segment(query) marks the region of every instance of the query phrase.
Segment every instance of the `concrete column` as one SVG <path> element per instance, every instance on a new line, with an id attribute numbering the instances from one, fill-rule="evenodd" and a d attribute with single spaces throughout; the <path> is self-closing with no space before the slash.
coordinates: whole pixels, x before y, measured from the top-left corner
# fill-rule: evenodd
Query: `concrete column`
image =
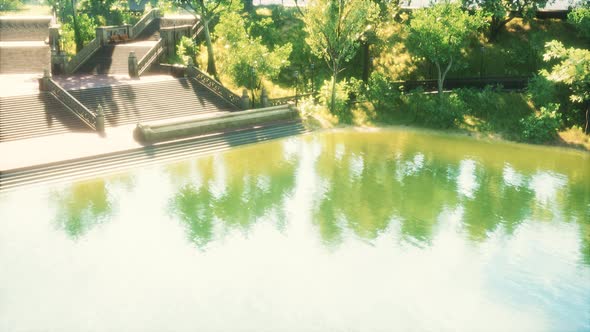
<path id="1" fill-rule="evenodd" d="M 243 92 L 241 98 L 241 107 L 244 111 L 245 110 L 250 108 L 250 100 L 247 89 L 243 89 Z"/>
<path id="2" fill-rule="evenodd" d="M 102 107 L 99 103 L 96 113 L 96 130 L 99 132 L 104 133 L 105 127 L 105 125 L 104 112 Z"/>
<path id="3" fill-rule="evenodd" d="M 137 78 L 139 77 L 138 68 L 138 61 L 134 51 L 129 52 L 128 63 L 128 72 L 130 77 L 133 78 Z"/>

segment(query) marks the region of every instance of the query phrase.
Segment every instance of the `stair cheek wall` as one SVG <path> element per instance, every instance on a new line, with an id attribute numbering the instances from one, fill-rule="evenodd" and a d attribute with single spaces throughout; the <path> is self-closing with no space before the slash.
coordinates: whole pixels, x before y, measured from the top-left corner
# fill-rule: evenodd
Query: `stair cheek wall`
<path id="1" fill-rule="evenodd" d="M 20 47 L 8 46 L 0 46 L 0 73 L 6 74 L 13 73 L 42 73 L 45 68 L 50 69 L 50 59 L 51 55 L 49 46 L 44 45 L 42 46 L 24 46 Z"/>

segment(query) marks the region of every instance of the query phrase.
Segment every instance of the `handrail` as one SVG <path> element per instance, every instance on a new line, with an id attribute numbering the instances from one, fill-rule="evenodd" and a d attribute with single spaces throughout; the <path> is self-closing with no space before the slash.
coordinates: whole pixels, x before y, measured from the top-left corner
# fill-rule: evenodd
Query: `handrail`
<path id="1" fill-rule="evenodd" d="M 71 58 L 67 64 L 65 69 L 66 73 L 73 73 L 100 48 L 100 44 L 99 39 L 95 38 L 88 43 L 88 44 L 83 47 L 81 51 Z"/>
<path id="2" fill-rule="evenodd" d="M 157 43 L 138 61 L 138 76 L 141 76 L 145 70 L 147 70 L 152 63 L 157 59 L 159 55 L 163 52 L 162 39 L 159 39 Z"/>
<path id="3" fill-rule="evenodd" d="M 53 80 L 49 77 L 45 82 L 45 89 L 55 95 L 57 99 L 61 102 L 79 118 L 87 125 L 94 130 L 99 130 L 100 128 L 97 129 L 97 118 L 96 114 L 91 111 L 70 94 Z"/>
<path id="4" fill-rule="evenodd" d="M 131 34 L 131 38 L 136 38 L 153 20 L 154 19 L 158 17 L 159 13 L 159 9 L 157 8 L 153 8 L 138 21 L 131 29 L 132 33 Z"/>
<path id="5" fill-rule="evenodd" d="M 197 68 L 193 66 L 187 66 L 187 76 L 192 78 L 222 98 L 239 108 L 241 108 L 241 98 L 228 89 L 223 86 L 219 82 Z"/>

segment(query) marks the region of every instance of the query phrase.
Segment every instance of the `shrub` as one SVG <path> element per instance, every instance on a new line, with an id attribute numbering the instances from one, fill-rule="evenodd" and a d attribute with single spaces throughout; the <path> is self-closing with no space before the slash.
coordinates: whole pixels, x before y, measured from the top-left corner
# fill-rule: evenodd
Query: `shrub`
<path id="1" fill-rule="evenodd" d="M 538 108 L 549 105 L 550 103 L 554 103 L 557 99 L 555 87 L 555 84 L 542 75 L 535 75 L 529 82 L 527 88 L 527 96 L 533 103 Z"/>
<path id="2" fill-rule="evenodd" d="M 539 112 L 532 114 L 527 117 L 520 120 L 520 124 L 522 128 L 522 138 L 527 141 L 535 143 L 541 143 L 549 141 L 555 138 L 557 132 L 561 125 L 560 115 L 557 111 L 560 105 L 558 104 L 550 104 L 545 107 L 541 107 Z"/>
<path id="3" fill-rule="evenodd" d="M 342 81 L 336 84 L 336 92 L 335 105 L 334 109 L 337 113 L 343 111 L 347 109 L 349 100 L 348 87 L 348 83 L 346 80 L 342 80 Z M 320 89 L 319 94 L 319 100 L 321 104 L 329 107 L 331 100 L 331 81 L 326 80 Z"/>
<path id="4" fill-rule="evenodd" d="M 392 85 L 385 75 L 379 72 L 373 72 L 369 80 L 365 95 L 368 101 L 372 103 L 375 108 L 381 111 L 388 109 L 393 109 L 399 102 L 401 93 L 398 87 Z"/>
<path id="5" fill-rule="evenodd" d="M 177 47 L 176 54 L 181 63 L 187 65 L 189 61 L 189 59 L 193 59 L 193 64 L 197 64 L 197 57 L 199 53 L 199 47 L 195 44 L 194 40 L 188 37 L 183 36 L 179 42 Z"/>

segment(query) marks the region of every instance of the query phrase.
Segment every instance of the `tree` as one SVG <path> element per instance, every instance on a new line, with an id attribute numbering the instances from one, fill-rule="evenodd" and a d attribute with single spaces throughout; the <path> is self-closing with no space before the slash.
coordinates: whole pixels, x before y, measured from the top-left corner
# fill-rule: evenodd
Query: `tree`
<path id="1" fill-rule="evenodd" d="M 494 39 L 500 29 L 513 19 L 518 16 L 526 18 L 533 18 L 539 8 L 543 8 L 547 4 L 548 0 L 463 0 L 463 4 L 467 7 L 480 9 L 485 15 L 491 17 L 490 32 L 491 38 Z"/>
<path id="2" fill-rule="evenodd" d="M 201 21 L 205 38 L 207 50 L 207 72 L 219 81 L 217 70 L 215 64 L 214 51 L 209 26 L 213 19 L 217 18 L 220 13 L 232 6 L 232 0 L 174 0 L 175 4 L 191 12 L 195 17 Z"/>
<path id="3" fill-rule="evenodd" d="M 475 32 L 485 25 L 485 18 L 479 13 L 472 15 L 463 11 L 460 5 L 453 3 L 441 3 L 428 8 L 417 10 L 409 25 L 409 33 L 406 42 L 406 46 L 410 52 L 419 57 L 424 58 L 434 63 L 437 69 L 438 92 L 442 101 L 443 83 L 450 69 L 462 55 L 462 51 L 468 44 Z"/>
<path id="4" fill-rule="evenodd" d="M 238 13 L 232 12 L 228 12 L 221 16 L 220 21 L 216 27 L 215 32 L 218 37 L 216 43 L 220 44 L 218 48 L 223 50 L 223 58 L 227 72 L 238 86 L 245 86 L 252 90 L 259 90 L 262 86 L 262 79 L 275 79 L 283 68 L 287 67 L 290 63 L 288 59 L 292 50 L 291 42 L 281 46 L 275 46 L 272 51 L 262 43 L 261 37 L 254 38 L 248 35 L 246 31 L 244 19 Z"/>
<path id="5" fill-rule="evenodd" d="M 542 69 L 541 74 L 553 82 L 565 84 L 569 89 L 571 93 L 569 97 L 572 102 L 585 105 L 585 131 L 587 134 L 589 129 L 590 95 L 590 50 L 571 48 L 566 49 L 562 43 L 554 40 L 546 44 L 546 51 L 544 55 L 544 61 L 558 60 L 560 62 L 553 66 L 550 72 Z"/>
<path id="6" fill-rule="evenodd" d="M 330 106 L 332 113 L 335 109 L 337 76 L 343 69 L 343 64 L 351 59 L 355 54 L 359 46 L 361 35 L 371 28 L 371 23 L 378 17 L 379 7 L 369 0 L 311 0 L 301 12 L 308 36 L 306 40 L 313 54 L 323 59 L 332 72 L 331 102 Z"/>

